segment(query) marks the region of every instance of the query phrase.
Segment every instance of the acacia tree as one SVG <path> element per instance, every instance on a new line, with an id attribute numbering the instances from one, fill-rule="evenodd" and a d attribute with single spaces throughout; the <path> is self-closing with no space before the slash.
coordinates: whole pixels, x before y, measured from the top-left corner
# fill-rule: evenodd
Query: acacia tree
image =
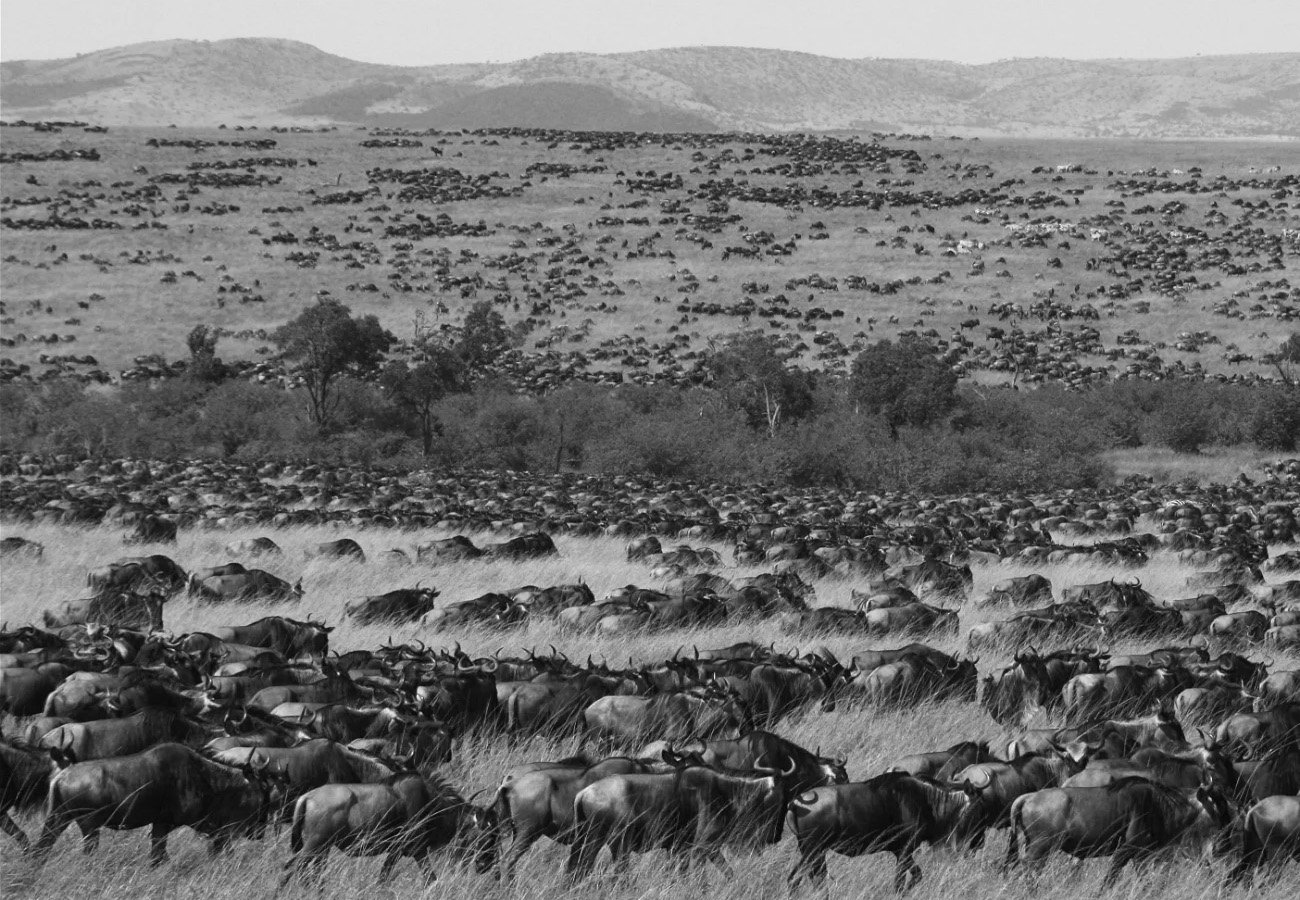
<path id="1" fill-rule="evenodd" d="M 511 335 L 503 317 L 488 300 L 480 300 L 473 304 L 465 319 L 457 352 L 470 368 L 478 369 L 493 361 L 497 356 L 511 346 Z"/>
<path id="2" fill-rule="evenodd" d="M 1300 370 L 1300 332 L 1294 332 L 1280 346 L 1278 350 L 1267 358 L 1272 362 L 1284 384 L 1288 386 L 1296 386 L 1300 379 L 1297 374 Z"/>
<path id="3" fill-rule="evenodd" d="M 897 344 L 884 340 L 864 349 L 853 361 L 850 383 L 851 396 L 860 407 L 883 418 L 894 441 L 899 439 L 898 429 L 904 425 L 924 427 L 942 419 L 955 407 L 957 378 L 952 369 L 935 357 L 933 350 L 925 341 L 914 337 L 904 337 Z"/>
<path id="4" fill-rule="evenodd" d="M 363 374 L 374 370 L 395 339 L 391 333 L 382 328 L 374 314 L 354 319 L 348 307 L 331 298 L 322 298 L 315 304 L 304 309 L 297 317 L 276 330 L 272 338 L 281 349 L 285 358 L 299 361 L 301 373 L 308 393 L 310 419 L 322 430 L 327 430 L 338 403 L 337 381 L 342 375 Z"/>
<path id="5" fill-rule="evenodd" d="M 380 384 L 394 406 L 414 420 L 419 427 L 424 457 L 432 453 L 433 439 L 438 430 L 438 422 L 435 412 L 437 403 L 451 393 L 466 390 L 468 386 L 468 371 L 462 358 L 451 349 L 437 342 L 426 340 L 410 363 L 403 360 L 391 359 L 381 372 Z"/>
<path id="6" fill-rule="evenodd" d="M 702 364 L 716 389 L 720 391 L 728 405 L 741 410 L 751 428 L 768 431 L 769 436 L 775 435 L 779 423 L 801 419 L 812 413 L 815 383 L 812 372 L 787 366 L 774 340 L 760 333 L 753 332 L 734 335 L 712 351 Z"/>
<path id="7" fill-rule="evenodd" d="M 225 377 L 225 368 L 215 352 L 219 336 L 215 328 L 201 324 L 196 326 L 188 333 L 186 341 L 191 356 L 188 374 L 195 381 L 217 383 Z"/>

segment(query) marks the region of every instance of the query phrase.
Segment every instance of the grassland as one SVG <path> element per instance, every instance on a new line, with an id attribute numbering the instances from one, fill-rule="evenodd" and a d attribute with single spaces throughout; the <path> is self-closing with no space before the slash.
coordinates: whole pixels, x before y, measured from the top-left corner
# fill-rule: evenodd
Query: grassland
<path id="1" fill-rule="evenodd" d="M 816 208 L 732 200 L 729 213 L 741 216 L 718 233 L 701 233 L 712 248 L 685 239 L 707 204 L 689 193 L 708 179 L 733 178 L 753 188 L 818 187 L 841 193 L 859 181 L 917 192 L 1004 188 L 1013 199 L 1044 191 L 1065 201 L 1065 206 L 1006 206 L 1012 223 L 1051 215 L 1068 222 L 1108 212 L 1160 229 L 1204 226 L 1216 203 L 1235 222 L 1237 203 L 1269 200 L 1266 183 L 1215 193 L 1127 196 L 1112 186 L 1119 172 L 1203 169 L 1203 178 L 1249 179 L 1252 167 L 1295 168 L 1292 148 L 1277 143 L 990 140 L 884 141 L 920 154 L 925 171 L 904 176 L 901 165 L 884 177 L 830 166 L 822 173 L 791 177 L 770 168 L 790 160 L 754 139 L 738 138 L 724 146 L 697 146 L 690 137 L 607 146 L 535 135 L 445 134 L 417 148 L 360 148 L 365 131 L 309 133 L 183 129 L 114 129 L 107 134 L 41 133 L 10 126 L 2 134 L 6 154 L 96 147 L 102 160 L 4 164 L 4 215 L 17 219 L 77 216 L 119 223 L 122 230 L 6 230 L 0 281 L 4 294 L 3 336 L 20 342 L 0 353 L 41 373 L 40 354 L 91 354 L 114 376 L 144 353 L 185 358 L 184 336 L 198 323 L 229 330 L 218 351 L 226 359 L 259 359 L 271 351 L 265 332 L 286 321 L 323 290 L 345 301 L 358 313 L 373 313 L 399 337 L 410 337 L 416 312 L 428 313 L 436 324 L 459 321 L 474 300 L 497 295 L 508 321 L 533 319 L 527 347 L 558 334 L 556 349 L 588 349 L 626 334 L 662 344 L 679 335 L 697 352 L 711 337 L 741 328 L 738 316 L 681 315 L 675 308 L 679 300 L 737 303 L 747 281 L 770 286 L 760 297 L 784 294 L 799 312 L 818 306 L 844 317 L 810 323 L 776 322 L 784 332 L 828 330 L 850 347 L 919 326 L 946 335 L 972 315 L 997 325 L 986 310 L 995 301 L 1029 305 L 1053 291 L 1057 300 L 1096 305 L 1103 345 L 1134 328 L 1146 341 L 1169 344 L 1182 332 L 1207 330 L 1221 340 L 1195 353 L 1161 349 L 1165 360 L 1200 361 L 1209 373 L 1267 372 L 1258 362 L 1228 368 L 1222 352 L 1229 344 L 1255 357 L 1272 349 L 1295 327 L 1269 317 L 1226 318 L 1211 311 L 1215 302 L 1296 270 L 1295 252 L 1286 254 L 1282 271 L 1228 275 L 1212 270 L 1195 272 L 1203 286 L 1179 301 L 1145 290 L 1122 300 L 1106 300 L 1105 289 L 1125 280 L 1088 265 L 1104 248 L 1084 238 L 1027 247 L 1009 239 L 1002 218 L 974 215 L 977 202 L 949 207 Z M 521 194 L 441 203 L 394 200 L 390 183 L 358 203 L 313 204 L 326 195 L 369 189 L 368 168 L 412 169 L 448 166 Z M 263 157 L 294 159 L 297 168 L 250 167 L 249 172 L 283 179 L 261 187 L 185 187 L 168 183 L 151 195 L 150 178 L 185 172 L 187 164 Z M 386 227 L 444 213 L 459 223 L 485 222 L 489 236 L 412 239 L 384 237 Z M 721 260 L 722 250 L 761 230 L 799 246 L 789 257 Z M 854 274 L 875 282 L 921 278 L 890 296 L 786 284 L 815 274 L 843 281 Z M 562 276 L 563 290 L 545 285 L 558 261 L 541 242 L 551 234 L 571 238 L 593 262 Z M 274 138 L 275 149 L 148 147 L 152 138 L 214 141 Z M 627 180 L 651 172 L 681 175 L 682 188 L 630 191 Z M 528 166 L 540 162 L 604 167 L 604 171 L 528 177 Z M 1295 215 L 1281 202 L 1254 219 L 1270 233 L 1295 222 Z M 987 247 L 969 256 L 943 257 L 942 238 L 982 240 Z M 508 272 L 488 263 L 516 251 L 530 261 Z M 337 250 L 305 246 L 313 232 L 352 246 Z M 701 163 L 724 149 L 735 153 L 712 174 Z M 597 225 L 601 216 L 647 219 L 647 224 Z M 1095 174 L 1050 172 L 1059 163 L 1077 163 Z M 1182 213 L 1156 212 L 1170 198 L 1188 204 Z M 313 267 L 288 257 L 306 250 L 320 253 Z M 76 337 L 73 343 L 36 343 L 50 334 Z M 643 239 L 659 256 L 629 255 Z M 578 271 L 597 280 L 577 296 Z M 977 258 L 988 263 L 985 275 L 967 273 Z M 659 203 L 676 200 L 683 209 L 664 215 Z M 1009 381 L 1010 374 L 981 372 L 984 381 Z M 552 301 L 549 311 L 533 311 L 538 298 Z M 685 295 L 689 272 L 699 289 Z M 298 243 L 271 242 L 290 233 Z M 820 367 L 809 352 L 800 363 Z"/>
<path id="2" fill-rule="evenodd" d="M 176 633 L 247 621 L 275 612 L 336 623 L 331 645 L 339 650 L 418 638 L 434 645 L 458 642 L 473 654 L 553 645 L 579 660 L 589 653 L 615 664 L 662 659 L 690 646 L 721 646 L 744 638 L 776 643 L 778 649 L 824 645 L 842 658 L 868 646 L 896 646 L 900 641 L 780 634 L 773 622 L 620 636 L 567 635 L 546 622 L 532 622 L 523 630 L 497 633 L 469 630 L 436 635 L 418 627 L 360 627 L 341 619 L 343 602 L 423 580 L 442 590 L 441 603 L 467 599 L 489 590 L 585 580 L 599 596 L 628 583 L 652 585 L 644 566 L 625 562 L 622 541 L 558 536 L 559 558 L 519 563 L 461 562 L 433 568 L 308 561 L 305 550 L 340 533 L 315 526 L 274 532 L 286 555 L 265 565 L 278 575 L 303 578 L 307 597 L 297 606 L 258 604 L 230 606 L 199 605 L 181 595 L 166 606 L 166 626 Z M 46 870 L 34 881 L 11 841 L 0 843 L 0 880 L 7 896 L 249 900 L 273 896 L 281 865 L 290 856 L 285 834 L 261 843 L 240 842 L 228 858 L 211 862 L 201 840 L 187 831 L 172 836 L 172 861 L 156 872 L 145 867 L 146 837 L 140 833 L 107 834 L 97 856 L 83 857 L 72 831 L 59 844 Z M 628 880 L 567 886 L 559 873 L 564 851 L 545 841 L 524 860 L 517 883 L 507 888 L 439 861 L 442 878 L 427 891 L 411 863 L 400 865 L 391 893 L 400 896 L 591 900 L 707 896 L 722 900 L 785 895 L 785 878 L 795 859 L 788 837 L 782 844 L 740 864 L 734 880 L 710 870 L 703 881 L 670 873 L 659 853 L 638 859 Z M 848 757 L 851 778 L 868 778 L 905 753 L 942 748 L 964 739 L 1001 740 L 1004 732 L 974 705 L 945 702 L 899 712 L 842 703 L 833 714 L 814 710 L 786 721 L 780 732 L 806 746 Z M 8 561 L 0 574 L 4 620 L 11 626 L 39 619 L 41 609 L 82 594 L 86 570 L 124 554 L 119 529 L 7 525 L 3 535 L 20 534 L 47 545 L 44 561 Z M 1097 892 L 1104 866 L 1054 858 L 1039 881 L 1003 877 L 996 869 L 1005 839 L 998 834 L 982 854 L 966 860 L 927 850 L 919 860 L 927 876 L 912 896 L 922 900 L 977 896 L 1025 900 L 1054 894 L 1091 895 Z M 1206 868 L 1184 862 L 1125 875 L 1109 897 L 1180 900 L 1239 895 L 1280 900 L 1294 896 L 1294 867 L 1283 878 L 1248 892 L 1223 888 L 1223 861 Z M 470 734 L 459 741 L 445 774 L 468 793 L 492 786 L 509 763 L 564 755 L 580 746 L 579 739 L 513 741 Z M 830 892 L 837 897 L 862 897 L 890 891 L 892 858 L 878 856 L 859 860 L 833 859 Z M 224 544 L 259 533 L 250 531 L 182 531 L 178 548 L 161 548 L 188 568 L 224 562 Z M 378 861 L 334 857 L 320 897 L 372 897 Z M 1160 555 L 1137 573 L 1156 598 L 1185 597 L 1188 567 Z M 1056 565 L 1040 569 L 1057 587 L 1111 577 L 1117 572 L 1094 565 Z M 355 535 L 369 555 L 397 545 L 409 551 L 417 539 L 444 536 L 373 530 Z M 961 610 L 962 636 L 937 642 L 949 652 L 964 652 L 966 628 L 1010 613 L 967 605 Z M 854 581 L 820 581 L 816 604 L 847 605 Z M 989 566 L 975 570 L 975 596 L 998 579 L 1027 570 Z M 1007 663 L 1013 647 L 980 655 L 981 674 Z M 1274 669 L 1296 668 L 1300 655 L 1277 653 Z M 289 896 L 317 895 L 316 890 L 292 887 Z M 38 827 L 38 816 L 20 821 L 30 833 Z M 726 569 L 729 578 L 758 570 Z"/>

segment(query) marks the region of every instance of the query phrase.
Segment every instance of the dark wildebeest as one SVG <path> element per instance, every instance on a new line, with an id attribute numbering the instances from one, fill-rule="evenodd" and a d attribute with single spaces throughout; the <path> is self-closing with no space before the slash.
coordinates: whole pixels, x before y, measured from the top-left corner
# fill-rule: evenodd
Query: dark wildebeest
<path id="1" fill-rule="evenodd" d="M 949 781 L 958 773 L 969 767 L 980 763 L 999 761 L 992 755 L 987 742 L 964 741 L 944 750 L 910 754 L 900 758 L 890 767 L 889 771 L 898 771 L 917 776 L 932 778 L 938 781 Z"/>
<path id="2" fill-rule="evenodd" d="M 139 566 L 146 577 L 145 581 L 154 584 L 173 594 L 179 592 L 185 587 L 189 577 L 183 568 L 168 556 L 157 554 L 146 556 L 121 558 L 112 563 L 113 567 Z"/>
<path id="3" fill-rule="evenodd" d="M 565 760 L 549 764 L 532 764 L 527 771 L 513 770 L 503 780 L 492 802 L 502 841 L 508 831 L 512 837 L 509 848 L 502 850 L 500 856 L 500 878 L 506 881 L 512 879 L 515 866 L 531 846 L 544 836 L 563 844 L 571 844 L 574 838 L 574 799 L 581 790 L 601 779 L 612 775 L 641 774 L 663 771 L 663 764 L 656 761 L 623 757 L 613 757 L 592 763 L 584 759 Z"/>
<path id="4" fill-rule="evenodd" d="M 352 856 L 385 855 L 376 883 L 387 883 L 398 860 L 404 856 L 414 857 L 431 883 L 436 877 L 429 852 L 450 844 L 458 857 L 474 856 L 477 872 L 489 872 L 495 860 L 493 811 L 473 806 L 441 778 L 427 779 L 418 772 L 402 772 L 375 784 L 330 784 L 313 789 L 298 799 L 293 810 L 290 843 L 295 856 L 286 864 L 281 886 L 314 863 L 317 879 L 332 847 Z"/>
<path id="5" fill-rule="evenodd" d="M 134 531 L 122 540 L 126 543 L 168 543 L 175 544 L 177 539 L 177 522 L 161 516 L 151 514 L 143 517 L 137 522 Z"/>
<path id="6" fill-rule="evenodd" d="M 990 828 L 1005 828 L 1009 823 L 1009 810 L 1015 799 L 1024 794 L 1060 785 L 1064 780 L 1084 769 L 1085 754 L 1080 747 L 1075 755 L 1052 750 L 1048 754 L 1026 753 L 1008 762 L 990 761 L 976 764 L 960 771 L 953 780 L 971 794 L 972 802 L 964 814 L 968 821 L 963 824 L 963 833 Z"/>
<path id="7" fill-rule="evenodd" d="M 1033 605 L 1037 603 L 1051 603 L 1053 598 L 1051 581 L 1039 574 L 1034 573 L 1028 575 L 1008 578 L 994 584 L 984 596 L 977 601 L 980 605 L 991 604 L 1009 603 L 1013 605 Z"/>
<path id="8" fill-rule="evenodd" d="M 381 595 L 368 596 L 359 601 L 344 603 L 344 614 L 360 624 L 411 622 L 416 621 L 433 609 L 435 597 L 441 592 L 434 588 L 422 588 L 418 587 L 411 589 L 397 589 Z"/>
<path id="9" fill-rule="evenodd" d="M 683 692 L 648 696 L 610 695 L 595 701 L 582 714 L 587 731 L 595 736 L 632 743 L 639 743 L 653 737 L 675 740 L 685 740 L 694 736 L 711 737 L 727 732 L 749 731 L 749 712 L 733 697 L 715 690 L 706 690 L 704 696 Z"/>
<path id="10" fill-rule="evenodd" d="M 483 548 L 483 555 L 490 558 L 516 560 L 558 555 L 558 551 L 551 537 L 543 532 L 532 532 L 508 540 L 502 543 L 490 544 Z"/>
<path id="11" fill-rule="evenodd" d="M 1128 862 L 1148 858 L 1163 848 L 1175 845 L 1198 846 L 1208 854 L 1219 831 L 1229 825 L 1233 817 L 1227 801 L 1216 788 L 1179 789 L 1166 787 L 1141 778 L 1127 778 L 1104 787 L 1049 788 L 1018 798 L 1011 806 L 1011 835 L 1006 858 L 1009 867 L 1020 861 L 1019 844 L 1024 844 L 1024 863 L 1039 864 L 1055 849 L 1079 858 L 1111 856 L 1112 861 L 1103 884 L 1110 886 Z"/>
<path id="12" fill-rule="evenodd" d="M 301 577 L 294 585 L 261 569 L 250 569 L 238 574 L 217 575 L 204 579 L 190 589 L 202 600 L 213 601 L 261 601 L 300 600 L 304 594 Z"/>
<path id="13" fill-rule="evenodd" d="M 365 562 L 365 555 L 363 549 L 355 540 L 348 538 L 342 538 L 332 541 L 324 542 L 317 545 L 309 554 L 320 558 L 331 559 L 346 559 L 358 562 Z"/>
<path id="14" fill-rule="evenodd" d="M 13 536 L 0 539 L 0 556 L 23 555 L 38 558 L 42 556 L 44 548 L 42 544 L 17 536 Z"/>
<path id="15" fill-rule="evenodd" d="M 157 744 L 173 742 L 194 746 L 201 743 L 206 733 L 203 727 L 189 720 L 180 710 L 150 707 L 121 718 L 113 718 L 65 724 L 50 731 L 40 740 L 40 746 L 47 750 L 56 763 L 65 760 L 69 763 L 124 756 L 140 752 Z"/>
<path id="16" fill-rule="evenodd" d="M 53 610 L 44 610 L 42 616 L 45 626 L 51 628 L 61 628 L 74 625 L 100 624 L 153 632 L 161 631 L 163 627 L 163 607 L 168 594 L 151 587 L 144 593 L 125 591 L 113 591 L 102 593 L 90 598 L 62 602 Z"/>
<path id="17" fill-rule="evenodd" d="M 255 759 L 268 774 L 278 777 L 286 785 L 281 807 L 286 819 L 291 810 L 287 807 L 304 793 L 326 784 L 379 783 L 395 774 L 393 766 L 379 759 L 324 738 L 318 738 L 290 747 L 236 747 L 214 753 L 212 758 L 222 764 L 234 767 L 249 766 Z"/>
<path id="18" fill-rule="evenodd" d="M 1239 828 L 1241 835 L 1241 857 L 1230 872 L 1230 879 L 1250 881 L 1257 869 L 1268 863 L 1289 857 L 1300 862 L 1300 796 L 1275 795 L 1263 799 L 1247 810 L 1240 820 Z"/>
<path id="19" fill-rule="evenodd" d="M 1291 702 L 1278 705 L 1267 711 L 1237 713 L 1224 720 L 1215 731 L 1215 742 L 1237 757 L 1260 756 L 1272 750 L 1290 743 L 1300 741 L 1300 702 Z"/>
<path id="20" fill-rule="evenodd" d="M 329 634 L 334 627 L 314 622 L 303 622 L 280 616 L 268 616 L 246 625 L 216 627 L 210 631 L 211 636 L 225 642 L 272 649 L 278 652 L 286 659 L 294 659 L 303 655 L 318 660 L 328 653 Z"/>
<path id="21" fill-rule="evenodd" d="M 100 828 L 131 829 L 152 825 L 150 863 L 160 865 L 167 857 L 167 835 L 177 827 L 187 826 L 213 839 L 212 852 L 220 852 L 237 836 L 261 837 L 271 806 L 270 791 L 260 772 L 261 760 L 253 759 L 241 770 L 212 761 L 179 744 L 163 744 L 134 755 L 74 764 L 52 776 L 48 790 L 46 822 L 32 853 L 42 864 L 60 836 L 74 821 L 81 829 L 87 851 L 97 847 Z"/>
<path id="22" fill-rule="evenodd" d="M 425 541 L 416 546 L 417 561 L 437 563 L 457 561 L 468 559 L 477 559 L 483 555 L 483 551 L 477 547 L 466 537 L 462 535 L 457 535 L 446 539 Z"/>
<path id="23" fill-rule="evenodd" d="M 786 777 L 786 788 L 792 795 L 823 785 L 847 782 L 846 760 L 839 758 L 823 757 L 770 732 L 758 730 L 747 733 L 738 738 L 689 742 L 665 747 L 662 756 L 668 763 L 679 767 L 690 764 L 704 765 L 736 774 L 759 772 L 759 764 L 791 773 Z"/>
<path id="24" fill-rule="evenodd" d="M 225 552 L 229 557 L 271 555 L 282 555 L 282 549 L 269 537 L 260 536 L 253 538 L 232 542 L 226 545 Z"/>
<path id="25" fill-rule="evenodd" d="M 782 782 L 789 773 L 770 773 L 758 777 L 728 775 L 703 767 L 694 766 L 667 774 L 613 775 L 599 780 L 579 792 L 574 799 L 574 839 L 565 872 L 576 880 L 591 873 L 601 848 L 609 845 L 617 872 L 625 869 L 630 853 L 666 849 L 684 865 L 709 859 L 730 874 L 730 867 L 720 853 L 725 845 L 754 851 L 779 841 L 788 797 Z"/>
<path id="26" fill-rule="evenodd" d="M 851 857 L 880 852 L 892 852 L 896 857 L 895 891 L 904 891 L 921 880 L 922 874 L 913 857 L 920 845 L 958 837 L 962 811 L 972 802 L 963 790 L 900 772 L 887 772 L 868 781 L 821 787 L 794 797 L 789 804 L 789 826 L 799 845 L 799 858 L 789 877 L 792 890 L 806 877 L 823 886 L 828 874 L 826 854 L 833 851 Z"/>
<path id="27" fill-rule="evenodd" d="M 43 751 L 0 738 L 0 829 L 14 838 L 23 850 L 30 848 L 30 841 L 8 814 L 11 809 L 26 811 L 44 802 L 53 768 L 49 755 Z"/>

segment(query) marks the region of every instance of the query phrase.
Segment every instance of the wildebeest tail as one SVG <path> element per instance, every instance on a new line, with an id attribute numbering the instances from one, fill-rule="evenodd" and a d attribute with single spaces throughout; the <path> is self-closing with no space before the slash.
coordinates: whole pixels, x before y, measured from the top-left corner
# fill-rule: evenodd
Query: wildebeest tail
<path id="1" fill-rule="evenodd" d="M 304 795 L 295 804 L 293 813 L 290 839 L 291 849 L 296 855 L 303 849 L 303 833 L 305 825 L 306 811 L 306 799 Z"/>

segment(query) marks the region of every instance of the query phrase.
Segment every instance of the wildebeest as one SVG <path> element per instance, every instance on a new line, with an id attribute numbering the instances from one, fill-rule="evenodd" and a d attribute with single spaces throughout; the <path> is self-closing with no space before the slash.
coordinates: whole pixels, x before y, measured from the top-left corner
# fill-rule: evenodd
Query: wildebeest
<path id="1" fill-rule="evenodd" d="M 348 538 L 342 538 L 336 540 L 320 543 L 313 550 L 309 551 L 309 555 L 327 559 L 346 559 L 358 562 L 365 562 L 365 555 L 363 549 L 355 540 Z"/>
<path id="2" fill-rule="evenodd" d="M 53 775 L 48 790 L 46 818 L 40 837 L 31 852 L 42 863 L 61 834 L 74 821 L 82 831 L 87 849 L 97 847 L 100 828 L 129 829 L 152 825 L 150 859 L 155 866 L 167 859 L 167 835 L 174 829 L 185 825 L 213 839 L 213 852 L 221 851 L 237 836 L 259 837 L 271 807 L 271 791 L 260 774 L 261 759 L 254 758 L 241 770 L 206 759 L 191 749 L 178 744 L 163 744 L 134 755 L 73 764 Z"/>
<path id="3" fill-rule="evenodd" d="M 687 742 L 666 747 L 663 758 L 671 764 L 681 766 L 691 762 L 734 773 L 756 773 L 760 764 L 786 772 L 786 786 L 791 795 L 822 785 L 848 782 L 845 759 L 822 756 L 768 731 L 755 730 L 734 739 L 720 739 Z"/>
<path id="4" fill-rule="evenodd" d="M 822 886 L 828 875 L 826 854 L 832 852 L 852 857 L 880 852 L 892 852 L 896 857 L 895 891 L 904 891 L 921 880 L 922 873 L 913 856 L 921 845 L 959 836 L 956 831 L 961 821 L 961 814 L 970 801 L 965 792 L 901 772 L 888 772 L 867 781 L 821 787 L 794 797 L 789 804 L 789 827 L 799 847 L 799 858 L 789 878 L 793 890 L 806 876 Z"/>
<path id="5" fill-rule="evenodd" d="M 300 796 L 310 790 L 328 784 L 380 783 L 395 773 L 393 765 L 325 738 L 318 738 L 290 747 L 241 747 L 224 750 L 214 754 L 213 759 L 222 764 L 234 767 L 244 767 L 256 762 L 267 774 L 277 776 L 285 786 L 285 793 L 281 799 L 284 804 L 291 804 Z"/>
<path id="6" fill-rule="evenodd" d="M 424 541 L 416 546 L 417 561 L 438 563 L 480 558 L 484 552 L 474 545 L 468 538 L 461 535 L 456 535 L 448 539 Z"/>
<path id="7" fill-rule="evenodd" d="M 530 532 L 510 539 L 504 542 L 486 545 L 483 549 L 483 556 L 491 558 L 516 560 L 558 555 L 558 551 L 551 537 L 543 532 Z"/>
<path id="8" fill-rule="evenodd" d="M 1050 581 L 1040 574 L 1034 573 L 1028 575 L 1008 578 L 994 584 L 984 596 L 976 602 L 983 604 L 1009 603 L 1013 605 L 1032 605 L 1038 603 L 1050 603 L 1052 599 L 1052 586 Z"/>
<path id="9" fill-rule="evenodd" d="M 192 592 L 202 600 L 213 601 L 261 601 L 300 600 L 304 593 L 301 579 L 292 584 L 260 569 L 249 569 L 243 573 L 212 576 L 202 580 L 192 587 Z"/>
<path id="10" fill-rule="evenodd" d="M 495 794 L 491 805 L 494 810 L 501 840 L 509 833 L 512 839 L 508 848 L 502 848 L 500 855 L 500 877 L 509 881 L 518 862 L 531 846 L 545 836 L 565 845 L 573 842 L 574 799 L 581 790 L 601 779 L 616 774 L 645 774 L 661 770 L 663 765 L 654 761 L 624 757 L 612 757 L 589 764 L 586 760 L 567 760 L 552 764 L 539 764 L 531 770 L 508 774 Z"/>
<path id="11" fill-rule="evenodd" d="M 938 781 L 950 781 L 956 774 L 969 767 L 984 762 L 997 761 L 991 752 L 987 742 L 964 741 L 950 747 L 946 750 L 909 754 L 895 761 L 888 771 L 901 771 L 911 775 L 932 778 Z"/>
<path id="12" fill-rule="evenodd" d="M 595 736 L 633 743 L 638 743 L 657 737 L 669 740 L 684 740 L 695 736 L 712 737 L 724 733 L 751 730 L 748 712 L 735 698 L 717 690 L 707 690 L 702 694 L 682 692 L 645 697 L 614 695 L 604 697 L 591 704 L 582 714 L 587 731 Z"/>
<path id="13" fill-rule="evenodd" d="M 148 587 L 142 594 L 132 591 L 110 591 L 98 594 L 94 597 L 62 602 L 52 609 L 42 611 L 42 619 L 46 627 L 53 628 L 91 624 L 114 625 L 126 628 L 155 632 L 163 630 L 163 605 L 167 598 L 167 594 Z"/>
<path id="14" fill-rule="evenodd" d="M 1109 856 L 1113 858 L 1103 884 L 1110 885 L 1128 862 L 1147 858 L 1161 849 L 1175 844 L 1198 845 L 1208 853 L 1219 830 L 1230 824 L 1232 816 L 1226 799 L 1214 788 L 1179 789 L 1162 786 L 1142 778 L 1127 778 L 1104 787 L 1049 788 L 1017 798 L 1011 809 L 1011 838 L 1007 853 L 1008 865 L 1020 862 L 1019 844 L 1024 846 L 1024 863 L 1039 864 L 1055 849 L 1079 858 Z"/>
<path id="15" fill-rule="evenodd" d="M 1239 826 L 1241 837 L 1241 856 L 1229 874 L 1233 880 L 1249 880 L 1260 867 L 1287 857 L 1300 862 L 1300 796 L 1275 795 L 1262 799 L 1243 814 Z"/>
<path id="16" fill-rule="evenodd" d="M 416 772 L 403 772 L 373 784 L 329 784 L 314 789 L 301 796 L 294 805 L 290 842 L 294 855 L 287 865 L 281 885 L 314 863 L 318 876 L 332 847 L 352 856 L 385 855 L 376 883 L 387 883 L 398 860 L 404 856 L 414 857 L 431 883 L 436 878 L 429 852 L 452 843 L 458 856 L 474 855 L 478 873 L 490 871 L 495 860 L 493 811 L 472 806 L 456 790 L 439 778 L 428 779 Z"/>
<path id="17" fill-rule="evenodd" d="M 43 803 L 46 797 L 53 766 L 50 756 L 41 750 L 0 738 L 0 829 L 14 838 L 25 851 L 30 845 L 30 841 L 9 815 L 11 809 L 25 811 Z"/>
<path id="18" fill-rule="evenodd" d="M 730 871 L 720 852 L 724 846 L 738 846 L 752 851 L 780 840 L 787 797 L 782 783 L 785 773 L 766 774 L 758 777 L 728 775 L 703 767 L 692 766 L 672 773 L 639 775 L 614 775 L 599 780 L 579 792 L 574 799 L 574 838 L 565 872 L 575 880 L 591 873 L 601 847 L 610 846 L 616 871 L 625 869 L 629 853 L 665 849 L 684 862 L 710 860 Z"/>
<path id="19" fill-rule="evenodd" d="M 368 596 L 359 601 L 344 603 L 344 614 L 360 624 L 372 624 L 378 622 L 414 622 L 434 608 L 434 600 L 440 593 L 436 588 L 422 588 L 418 587 L 410 589 L 398 589 L 374 596 Z"/>
<path id="20" fill-rule="evenodd" d="M 137 523 L 132 533 L 123 539 L 124 543 L 176 543 L 178 526 L 176 522 L 166 517 L 151 514 L 142 517 Z"/>
<path id="21" fill-rule="evenodd" d="M 1231 752 L 1234 757 L 1262 756 L 1269 751 L 1300 740 L 1300 701 L 1280 704 L 1266 711 L 1237 713 L 1225 719 L 1215 731 L 1215 742 Z"/>
<path id="22" fill-rule="evenodd" d="M 11 536 L 0 539 L 0 556 L 22 555 L 37 558 L 42 556 L 44 549 L 43 544 L 18 536 Z"/>
<path id="23" fill-rule="evenodd" d="M 319 660 L 328 652 L 329 634 L 334 628 L 317 622 L 303 622 L 280 616 L 268 616 L 246 625 L 216 627 L 211 630 L 211 635 L 219 640 L 237 644 L 273 649 L 287 659 L 294 659 L 303 656 Z"/>
<path id="24" fill-rule="evenodd" d="M 124 717 L 65 724 L 47 733 L 41 740 L 40 747 L 47 750 L 55 761 L 80 762 L 135 754 L 157 744 L 173 742 L 194 745 L 202 742 L 204 728 L 192 722 L 179 710 L 163 708 L 147 708 Z"/>
<path id="25" fill-rule="evenodd" d="M 184 588 L 189 577 L 183 568 L 168 556 L 156 554 L 145 556 L 120 558 L 113 563 L 111 567 L 123 567 L 138 566 L 144 577 L 144 581 L 158 586 L 174 594 Z"/>
<path id="26" fill-rule="evenodd" d="M 225 546 L 225 553 L 230 557 L 270 555 L 282 555 L 282 550 L 270 537 L 260 536 L 249 539 L 245 539 L 229 543 Z"/>

